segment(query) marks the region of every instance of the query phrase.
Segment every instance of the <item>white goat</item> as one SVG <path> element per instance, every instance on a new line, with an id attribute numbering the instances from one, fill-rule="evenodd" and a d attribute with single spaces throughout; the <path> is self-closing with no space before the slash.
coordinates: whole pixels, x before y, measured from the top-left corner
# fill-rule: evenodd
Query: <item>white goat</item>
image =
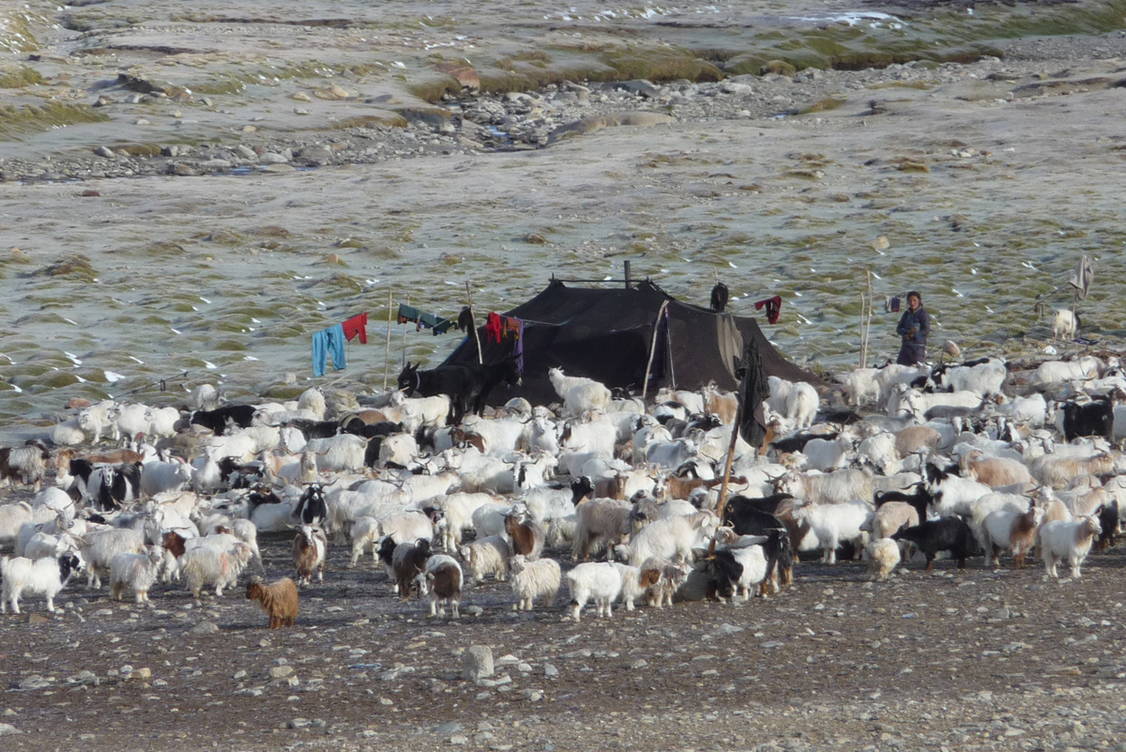
<path id="1" fill-rule="evenodd" d="M 45 596 L 47 609 L 50 613 L 54 611 L 54 597 L 64 588 L 72 574 L 80 570 L 82 566 L 82 560 L 77 554 L 67 553 L 57 557 L 46 557 L 35 560 L 22 557 L 0 557 L 0 579 L 2 579 L 2 592 L 0 592 L 0 613 L 6 613 L 9 604 L 15 614 L 20 614 L 19 599 L 25 591 Z"/>
<path id="2" fill-rule="evenodd" d="M 239 541 L 226 549 L 206 544 L 186 551 L 180 562 L 180 570 L 187 586 L 195 599 L 200 599 L 204 586 L 214 585 L 216 597 L 221 596 L 224 588 L 235 587 L 238 577 L 253 555 L 249 546 Z"/>
<path id="3" fill-rule="evenodd" d="M 87 567 L 87 586 L 97 589 L 101 587 L 101 577 L 109 575 L 113 557 L 120 553 L 140 553 L 145 543 L 143 534 L 140 530 L 126 529 L 106 529 L 88 533 L 83 539 L 80 550 Z"/>
<path id="4" fill-rule="evenodd" d="M 692 550 L 703 545 L 711 538 L 719 524 L 718 518 L 712 512 L 698 512 L 689 516 L 675 516 L 658 520 L 649 524 L 633 537 L 629 544 L 616 546 L 614 550 L 615 556 L 634 566 L 639 566 L 650 558 L 675 560 L 683 562 L 692 560 Z"/>
<path id="5" fill-rule="evenodd" d="M 572 548 L 573 558 L 577 561 L 587 559 L 594 544 L 612 546 L 621 537 L 629 534 L 631 528 L 629 516 L 634 507 L 628 501 L 608 499 L 591 499 L 582 502 L 576 508 L 576 526 Z"/>
<path id="6" fill-rule="evenodd" d="M 561 570 L 557 561 L 547 558 L 541 558 L 530 562 L 522 555 L 516 555 L 511 562 L 512 579 L 510 584 L 517 599 L 514 609 L 530 611 L 534 608 L 534 600 L 545 597 L 548 607 L 553 606 L 561 585 Z"/>
<path id="7" fill-rule="evenodd" d="M 465 563 L 471 578 L 478 581 L 483 579 L 487 574 L 492 574 L 497 581 L 505 581 L 508 577 L 511 550 L 508 542 L 502 535 L 492 535 L 461 546 L 457 550 L 458 554 Z"/>
<path id="8" fill-rule="evenodd" d="M 134 593 L 136 604 L 149 603 L 148 591 L 156 581 L 163 562 L 163 550 L 160 546 L 148 545 L 143 553 L 122 553 L 115 555 L 110 564 L 110 583 L 111 597 L 115 600 L 121 600 L 123 592 L 127 589 Z"/>
<path id="9" fill-rule="evenodd" d="M 1098 518 L 1094 516 L 1087 516 L 1071 522 L 1059 521 L 1048 522 L 1039 527 L 1038 538 L 1041 553 L 1048 576 L 1058 579 L 1057 565 L 1061 562 L 1066 562 L 1070 568 L 1072 577 L 1078 579 L 1081 575 L 1080 569 L 1094 541 L 1102 532 Z"/>
<path id="10" fill-rule="evenodd" d="M 901 555 L 898 543 L 887 537 L 880 537 L 872 540 L 868 545 L 866 550 L 869 561 L 869 567 L 872 578 L 878 581 L 887 580 L 894 568 L 901 561 Z"/>
<path id="11" fill-rule="evenodd" d="M 859 550 L 864 544 L 864 533 L 860 528 L 867 519 L 870 511 L 869 505 L 860 501 L 832 504 L 817 504 L 807 503 L 797 508 L 793 514 L 795 521 L 806 522 L 819 541 L 823 552 L 822 562 L 833 565 L 836 561 L 836 548 L 843 542 L 852 540 Z"/>
<path id="12" fill-rule="evenodd" d="M 614 564 L 606 562 L 595 563 L 587 562 L 579 564 L 565 574 L 565 578 L 570 596 L 570 615 L 577 623 L 581 618 L 581 612 L 586 603 L 593 599 L 599 616 L 612 617 L 612 604 L 619 596 L 622 586 L 621 573 Z"/>
<path id="13" fill-rule="evenodd" d="M 592 379 L 581 377 L 566 376 L 560 368 L 553 368 L 548 370 L 548 377 L 557 394 L 563 399 L 565 411 L 571 415 L 579 415 L 585 411 L 598 409 L 605 410 L 609 405 L 612 396 L 610 390 L 602 384 Z"/>

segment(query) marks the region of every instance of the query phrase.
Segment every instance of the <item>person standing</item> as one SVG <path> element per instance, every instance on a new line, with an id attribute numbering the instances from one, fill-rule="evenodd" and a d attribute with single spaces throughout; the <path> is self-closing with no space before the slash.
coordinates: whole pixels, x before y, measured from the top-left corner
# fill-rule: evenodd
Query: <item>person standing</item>
<path id="1" fill-rule="evenodd" d="M 904 312 L 897 327 L 897 333 L 901 336 L 902 344 L 897 360 L 897 364 L 912 365 L 925 362 L 927 337 L 930 330 L 929 315 L 923 307 L 920 294 L 916 291 L 910 291 L 907 296 L 908 310 Z"/>

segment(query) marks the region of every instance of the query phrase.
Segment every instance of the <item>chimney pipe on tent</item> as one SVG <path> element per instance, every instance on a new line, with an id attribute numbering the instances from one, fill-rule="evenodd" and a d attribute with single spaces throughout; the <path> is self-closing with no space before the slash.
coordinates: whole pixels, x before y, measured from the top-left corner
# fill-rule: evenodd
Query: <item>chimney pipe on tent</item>
<path id="1" fill-rule="evenodd" d="M 630 289 L 631 285 L 631 261 L 627 259 L 623 260 L 624 268 L 624 280 L 626 289 Z"/>

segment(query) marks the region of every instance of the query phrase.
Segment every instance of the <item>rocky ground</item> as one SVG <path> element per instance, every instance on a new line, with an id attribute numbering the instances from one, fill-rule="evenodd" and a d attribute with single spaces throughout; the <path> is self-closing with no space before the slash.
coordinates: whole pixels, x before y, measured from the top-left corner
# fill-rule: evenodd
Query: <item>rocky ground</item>
<path id="1" fill-rule="evenodd" d="M 609 621 L 586 613 L 581 624 L 563 620 L 559 606 L 521 615 L 511 611 L 507 586 L 489 581 L 467 590 L 461 620 L 425 617 L 423 604 L 391 596 L 384 574 L 368 560 L 349 570 L 345 546 L 333 547 L 325 583 L 303 588 L 300 622 L 292 629 L 269 632 L 263 614 L 238 591 L 196 602 L 180 588 L 160 588 L 149 607 L 114 602 L 77 584 L 63 592 L 56 615 L 44 613 L 42 600 L 24 599 L 25 615 L 1 617 L 0 728 L 7 749 L 151 750 L 183 745 L 237 749 L 750 750 L 1123 750 L 1126 616 L 1121 585 L 1126 563 L 1121 549 L 1090 557 L 1080 581 L 1047 581 L 1042 568 L 983 570 L 976 559 L 965 572 L 941 561 L 932 575 L 913 568 L 884 583 L 869 582 L 860 563 L 799 565 L 795 585 L 778 596 L 742 604 L 679 603 L 670 608 L 617 611 Z M 475 682 L 463 678 L 464 650 L 473 644 L 491 648 L 495 674 Z M 263 538 L 265 566 L 271 577 L 290 573 L 288 535 Z"/>
<path id="2" fill-rule="evenodd" d="M 166 143 L 121 144 L 118 137 L 84 150 L 69 150 L 35 158 L 0 155 L 0 180 L 75 180 L 152 175 L 185 176 L 283 172 L 345 164 L 367 164 L 422 156 L 459 155 L 546 148 L 557 141 L 620 125 L 686 124 L 779 118 L 835 110 L 857 91 L 885 87 L 888 100 L 898 97 L 897 88 L 931 89 L 974 78 L 1001 83 L 993 94 L 1011 100 L 1116 86 L 1115 67 L 1093 74 L 1088 67 L 1098 60 L 1126 58 L 1126 32 L 1114 32 L 1098 37 L 1050 37 L 1010 41 L 1003 59 L 989 56 L 974 64 L 909 63 L 857 70 L 807 69 L 799 72 L 735 75 L 718 82 L 675 81 L 658 85 L 643 79 L 610 82 L 568 81 L 534 90 L 492 94 L 445 94 L 435 106 L 408 109 L 391 124 L 339 124 L 328 129 L 294 130 L 270 127 L 261 116 L 251 116 L 241 127 L 217 127 L 202 144 L 181 143 L 170 133 Z M 185 117 L 185 104 L 160 89 L 139 93 L 136 83 L 122 78 L 101 91 L 94 106 L 142 126 L 157 118 L 174 123 Z M 199 121 L 222 120 L 223 108 L 210 96 L 192 99 L 192 113 Z M 323 96 L 349 100 L 356 96 L 338 83 L 318 92 Z M 873 97 L 870 116 L 887 113 L 886 104 Z M 1028 79 L 1050 83 L 1028 86 Z"/>

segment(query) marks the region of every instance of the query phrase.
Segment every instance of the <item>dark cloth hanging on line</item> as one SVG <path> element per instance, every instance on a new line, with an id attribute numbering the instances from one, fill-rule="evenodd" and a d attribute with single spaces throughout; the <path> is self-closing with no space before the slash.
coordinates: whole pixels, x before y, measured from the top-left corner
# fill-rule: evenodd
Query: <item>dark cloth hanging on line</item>
<path id="1" fill-rule="evenodd" d="M 739 365 L 748 370 L 742 382 L 742 388 L 739 394 L 740 406 L 740 419 L 739 430 L 742 437 L 750 446 L 757 449 L 761 447 L 767 432 L 763 403 L 770 393 L 767 376 L 764 370 L 762 355 L 756 346 L 749 344 L 745 347 L 743 357 Z"/>
<path id="2" fill-rule="evenodd" d="M 457 329 L 463 332 L 471 332 L 475 325 L 473 313 L 469 306 L 464 306 L 459 313 L 457 321 Z"/>
<path id="3" fill-rule="evenodd" d="M 778 295 L 759 301 L 754 304 L 755 310 L 760 310 L 765 306 L 767 315 L 767 319 L 770 324 L 775 324 L 779 321 L 780 315 L 780 311 L 782 304 L 782 298 Z"/>
<path id="4" fill-rule="evenodd" d="M 434 335 L 443 334 L 455 326 L 455 322 L 444 318 L 401 303 L 398 310 L 398 323 L 415 322 L 418 330 L 424 327 L 431 328 Z"/>
<path id="5" fill-rule="evenodd" d="M 900 312 L 901 308 L 901 296 L 893 296 L 886 299 L 885 304 L 885 312 Z"/>
<path id="6" fill-rule="evenodd" d="M 368 314 L 364 312 L 346 320 L 341 324 L 346 340 L 350 341 L 358 336 L 361 344 L 367 344 L 367 334 L 366 330 Z"/>

